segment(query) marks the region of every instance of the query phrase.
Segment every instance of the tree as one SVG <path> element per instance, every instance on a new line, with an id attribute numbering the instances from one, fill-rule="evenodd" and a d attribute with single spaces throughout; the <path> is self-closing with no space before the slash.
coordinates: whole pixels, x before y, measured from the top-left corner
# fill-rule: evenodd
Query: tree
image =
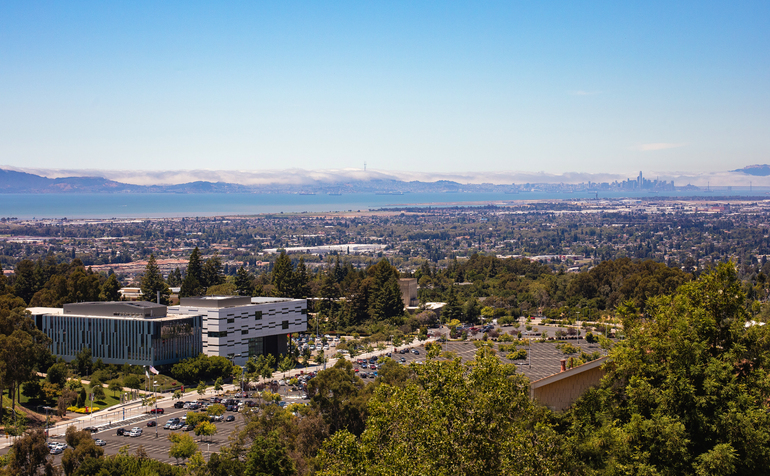
<path id="1" fill-rule="evenodd" d="M 157 265 L 155 257 L 151 254 L 141 280 L 141 284 L 140 288 L 145 300 L 152 302 L 156 300 L 158 291 L 160 294 L 160 304 L 169 305 L 170 290 L 163 277 Z"/>
<path id="2" fill-rule="evenodd" d="M 292 297 L 299 299 L 307 298 L 311 293 L 309 283 L 310 279 L 308 275 L 307 269 L 303 258 L 301 257 L 293 276 L 293 284 Z"/>
<path id="3" fill-rule="evenodd" d="M 79 392 L 77 398 L 76 406 L 79 408 L 84 408 L 86 405 L 88 397 L 85 388 L 81 387 Z"/>
<path id="4" fill-rule="evenodd" d="M 765 370 L 770 362 L 770 326 L 751 325 L 744 295 L 733 264 L 720 264 L 715 270 L 680 287 L 676 294 L 649 299 L 642 314 L 631 301 L 619 309 L 627 338 L 616 344 L 610 352 L 611 359 L 606 366 L 607 374 L 600 388 L 588 391 L 573 407 L 569 415 L 571 430 L 569 435 L 575 446 L 576 456 L 588 462 L 592 471 L 610 473 L 624 467 L 625 473 L 671 474 L 765 474 L 770 466 L 770 419 L 766 404 L 770 386 Z"/>
<path id="5" fill-rule="evenodd" d="M 181 286 L 182 282 L 182 277 L 181 272 L 179 267 L 176 267 L 174 271 L 170 272 L 167 278 L 167 283 L 169 287 L 177 287 Z"/>
<path id="6" fill-rule="evenodd" d="M 211 405 L 206 409 L 206 413 L 210 416 L 220 416 L 224 414 L 226 410 L 226 408 L 221 404 L 213 404 L 215 405 Z"/>
<path id="7" fill-rule="evenodd" d="M 352 364 L 346 360 L 338 360 L 333 367 L 321 372 L 308 383 L 308 394 L 311 399 L 311 406 L 320 412 L 332 433 L 345 428 L 352 433 L 359 434 L 363 431 L 366 413 L 366 400 L 363 396 L 363 381 L 354 373 Z"/>
<path id="8" fill-rule="evenodd" d="M 72 475 L 77 469 L 86 459 L 93 458 L 99 458 L 103 456 L 104 452 L 102 448 L 96 446 L 89 431 L 77 431 L 74 426 L 68 426 L 65 436 L 68 447 L 62 455 L 62 466 L 66 475 Z"/>
<path id="9" fill-rule="evenodd" d="M 252 275 L 242 266 L 236 271 L 235 282 L 238 295 L 247 296 L 251 296 L 254 292 L 254 279 Z"/>
<path id="10" fill-rule="evenodd" d="M 203 278 L 202 273 L 202 267 L 200 259 L 200 253 L 197 245 L 190 256 L 185 276 L 182 282 L 179 295 L 181 297 L 186 297 L 202 295 L 205 293 L 205 289 L 202 283 Z"/>
<path id="11" fill-rule="evenodd" d="M 217 392 L 221 392 L 223 388 L 223 381 L 222 377 L 217 377 L 217 378 L 214 385 L 214 390 Z"/>
<path id="12" fill-rule="evenodd" d="M 207 437 L 214 436 L 217 432 L 217 427 L 212 423 L 208 421 L 204 421 L 196 425 L 194 431 L 197 436 L 202 437 L 206 436 Z"/>
<path id="13" fill-rule="evenodd" d="M 446 304 L 441 311 L 442 317 L 443 322 L 449 322 L 453 320 L 458 320 L 458 321 L 462 319 L 462 310 L 456 295 L 454 286 L 452 285 L 450 288 Z"/>
<path id="14" fill-rule="evenodd" d="M 182 394 L 181 390 L 175 390 L 172 396 L 172 399 L 180 400 L 182 398 L 183 394 Z"/>
<path id="15" fill-rule="evenodd" d="M 50 451 L 46 443 L 46 436 L 44 430 L 38 429 L 30 432 L 15 441 L 9 453 L 8 468 L 9 474 L 33 476 L 39 474 L 39 468 L 44 465 L 45 474 L 53 474 L 53 464 L 49 457 Z"/>
<path id="16" fill-rule="evenodd" d="M 94 396 L 94 400 L 103 400 L 106 396 L 104 389 L 104 388 L 101 384 L 97 385 L 92 384 L 91 388 Z"/>
<path id="17" fill-rule="evenodd" d="M 292 358 L 288 353 L 280 361 L 278 367 L 279 372 L 283 373 L 283 377 L 285 378 L 285 373 L 295 368 L 295 364 Z"/>
<path id="18" fill-rule="evenodd" d="M 286 254 L 284 250 L 280 254 L 277 258 L 273 270 L 273 285 L 275 289 L 275 295 L 279 297 L 290 297 L 293 295 L 294 283 L 294 275 L 291 260 Z"/>
<path id="19" fill-rule="evenodd" d="M 202 269 L 201 282 L 202 287 L 207 288 L 219 285 L 224 283 L 225 279 L 224 275 L 222 273 L 222 266 L 220 258 L 215 255 L 205 261 Z"/>
<path id="20" fill-rule="evenodd" d="M 209 417 L 206 413 L 194 412 L 188 412 L 186 416 L 186 423 L 194 428 L 203 422 L 209 422 Z"/>
<path id="21" fill-rule="evenodd" d="M 398 271 L 392 267 L 387 259 L 383 258 L 369 270 L 372 280 L 370 286 L 371 292 L 369 298 L 369 313 L 372 319 L 376 321 L 381 321 L 388 320 L 403 314 L 404 310 L 404 305 L 399 285 L 398 276 Z"/>
<path id="22" fill-rule="evenodd" d="M 61 396 L 58 398 L 57 405 L 57 414 L 59 417 L 63 417 L 67 414 L 67 409 L 71 404 L 77 400 L 78 394 L 74 391 L 66 388 L 62 390 Z"/>
<path id="23" fill-rule="evenodd" d="M 91 374 L 93 369 L 92 353 L 90 347 L 84 347 L 77 354 L 73 362 L 77 372 L 82 377 L 86 376 Z"/>
<path id="24" fill-rule="evenodd" d="M 168 437 L 172 444 L 169 450 L 169 456 L 175 458 L 178 464 L 180 459 L 184 460 L 194 455 L 198 450 L 198 446 L 190 435 L 186 433 L 179 434 L 177 433 L 172 433 L 168 435 Z"/>
<path id="25" fill-rule="evenodd" d="M 463 307 L 463 314 L 466 321 L 473 324 L 477 323 L 481 314 L 481 306 L 477 298 L 473 297 L 466 301 Z"/>
<path id="26" fill-rule="evenodd" d="M 293 461 L 289 456 L 286 448 L 279 438 L 277 432 L 272 432 L 267 435 L 261 435 L 255 438 L 253 443 L 248 453 L 245 464 L 245 474 L 259 476 L 290 476 L 295 474 L 295 465 Z"/>
<path id="27" fill-rule="evenodd" d="M 123 382 L 124 386 L 133 389 L 137 390 L 141 388 L 141 383 L 140 379 L 135 374 L 131 374 L 124 377 Z"/>
<path id="28" fill-rule="evenodd" d="M 487 349 L 480 349 L 475 360 L 463 365 L 459 358 L 451 361 L 431 359 L 413 369 L 415 376 L 398 385 L 381 384 L 376 389 L 368 407 L 370 413 L 363 434 L 358 438 L 345 429 L 337 431 L 325 443 L 317 458 L 321 475 L 344 474 L 425 474 L 490 475 L 525 474 L 544 475 L 571 474 L 572 465 L 565 453 L 563 441 L 550 426 L 543 412 L 534 408 L 529 398 L 527 378 L 515 371 L 515 366 L 503 364 Z"/>
<path id="29" fill-rule="evenodd" d="M 62 387 L 65 385 L 67 378 L 67 368 L 65 362 L 59 362 L 50 366 L 47 371 L 46 378 L 47 381 L 53 384 L 56 384 Z"/>
<path id="30" fill-rule="evenodd" d="M 122 392 L 123 387 L 122 387 L 120 383 L 116 381 L 114 381 L 109 384 L 108 389 L 113 395 L 114 398 L 118 393 Z"/>
<path id="31" fill-rule="evenodd" d="M 99 299 L 103 301 L 116 301 L 120 300 L 121 296 L 119 290 L 121 289 L 121 285 L 117 278 L 115 274 L 110 274 L 107 279 L 101 287 L 101 291 L 99 295 Z"/>
<path id="32" fill-rule="evenodd" d="M 198 385 L 196 390 L 199 395 L 203 396 L 206 392 L 207 387 L 205 382 L 204 381 L 200 381 Z"/>

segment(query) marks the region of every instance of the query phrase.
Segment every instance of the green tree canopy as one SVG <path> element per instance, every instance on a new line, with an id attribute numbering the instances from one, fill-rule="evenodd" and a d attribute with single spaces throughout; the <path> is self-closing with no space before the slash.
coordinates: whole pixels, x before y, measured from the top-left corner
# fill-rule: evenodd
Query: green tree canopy
<path id="1" fill-rule="evenodd" d="M 179 295 L 182 297 L 188 297 L 201 295 L 205 294 L 205 289 L 203 285 L 203 279 L 202 266 L 198 247 L 196 245 L 190 256 L 185 276 L 182 282 Z"/>
<path id="2" fill-rule="evenodd" d="M 156 301 L 158 292 L 160 292 L 160 303 L 168 306 L 169 302 L 170 290 L 163 277 L 157 265 L 155 257 L 151 254 L 141 280 L 141 291 L 145 300 L 152 302 Z"/>
<path id="3" fill-rule="evenodd" d="M 682 286 L 674 296 L 650 299 L 643 314 L 630 305 L 623 309 L 626 338 L 612 349 L 605 379 L 601 388 L 590 391 L 579 400 L 570 413 L 571 436 L 579 456 L 595 471 L 611 474 L 619 472 L 657 474 L 766 474 L 770 463 L 770 419 L 767 404 L 770 387 L 767 371 L 770 360 L 770 326 L 750 325 L 744 296 L 732 264 L 721 264 L 716 270 Z"/>

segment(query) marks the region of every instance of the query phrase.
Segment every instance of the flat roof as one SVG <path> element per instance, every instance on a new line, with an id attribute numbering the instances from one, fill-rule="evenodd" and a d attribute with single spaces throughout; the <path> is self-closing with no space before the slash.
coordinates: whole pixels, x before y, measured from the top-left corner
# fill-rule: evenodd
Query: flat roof
<path id="1" fill-rule="evenodd" d="M 43 315 L 68 317 L 77 318 L 90 318 L 107 319 L 130 320 L 139 320 L 151 322 L 162 322 L 202 316 L 200 314 L 171 314 L 159 317 L 154 317 L 148 318 L 138 314 L 128 315 L 96 315 L 90 314 L 64 313 L 62 308 L 36 307 L 26 309 L 34 316 Z"/>

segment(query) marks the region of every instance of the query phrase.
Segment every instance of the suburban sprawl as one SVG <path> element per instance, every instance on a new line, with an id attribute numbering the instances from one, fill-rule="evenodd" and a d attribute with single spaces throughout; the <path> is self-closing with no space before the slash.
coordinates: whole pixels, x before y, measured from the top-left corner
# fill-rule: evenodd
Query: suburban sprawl
<path id="1" fill-rule="evenodd" d="M 125 475 L 489 475 L 770 475 L 770 306 L 770 199 L 717 197 L 679 199 L 653 196 L 645 199 L 536 200 L 462 205 L 392 207 L 373 210 L 180 218 L 84 219 L 0 219 L 0 420 L 0 474 Z M 624 186 L 663 191 L 674 184 L 646 180 L 640 177 Z"/>

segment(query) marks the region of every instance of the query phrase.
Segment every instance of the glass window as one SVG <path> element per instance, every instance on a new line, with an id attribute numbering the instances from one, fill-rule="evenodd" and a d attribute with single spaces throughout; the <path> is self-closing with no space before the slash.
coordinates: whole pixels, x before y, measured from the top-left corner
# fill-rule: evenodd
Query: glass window
<path id="1" fill-rule="evenodd" d="M 289 328 L 289 321 L 282 321 L 282 329 L 284 329 L 284 330 Z"/>
<path id="2" fill-rule="evenodd" d="M 255 311 L 255 319 L 257 320 L 261 320 L 262 318 L 262 311 Z"/>

